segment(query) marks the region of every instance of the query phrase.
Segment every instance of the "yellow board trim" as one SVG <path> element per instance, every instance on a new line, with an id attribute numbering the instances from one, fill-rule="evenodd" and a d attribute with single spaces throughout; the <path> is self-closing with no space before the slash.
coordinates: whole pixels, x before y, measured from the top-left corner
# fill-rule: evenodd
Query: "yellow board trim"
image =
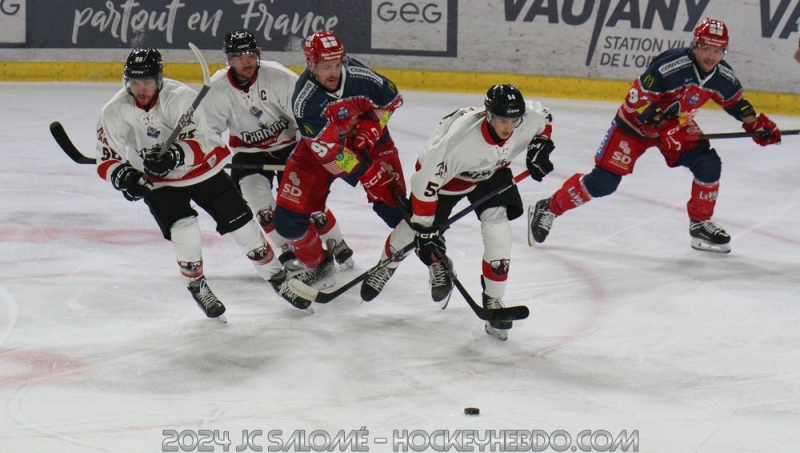
<path id="1" fill-rule="evenodd" d="M 632 81 L 625 81 L 500 73 L 479 73 L 433 70 L 375 69 L 396 84 L 400 90 L 413 90 L 445 92 L 485 93 L 489 87 L 497 83 L 514 83 L 525 95 L 533 98 L 542 97 L 598 100 L 622 102 Z M 77 81 L 112 82 L 121 80 L 122 64 L 118 62 L 6 61 L 0 63 L 0 81 L 27 82 L 72 82 Z M 794 115 L 800 115 L 800 95 L 787 93 L 762 92 L 745 90 L 746 96 L 760 112 Z M 188 83 L 202 83 L 202 75 L 196 63 L 165 63 L 165 76 Z M 213 64 L 209 66 L 212 73 L 225 65 Z M 300 66 L 288 66 L 298 73 L 304 68 Z"/>

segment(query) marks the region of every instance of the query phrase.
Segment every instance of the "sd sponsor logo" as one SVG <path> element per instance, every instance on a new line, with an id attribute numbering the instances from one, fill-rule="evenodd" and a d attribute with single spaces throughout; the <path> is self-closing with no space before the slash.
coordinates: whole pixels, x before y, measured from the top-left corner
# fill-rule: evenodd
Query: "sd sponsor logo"
<path id="1" fill-rule="evenodd" d="M 612 161 L 611 163 L 621 168 L 628 169 L 633 160 L 631 156 L 630 157 L 631 151 L 629 145 L 626 141 L 621 141 L 619 144 L 620 149 L 612 152 Z"/>
<path id="2" fill-rule="evenodd" d="M 281 191 L 281 197 L 296 203 L 299 203 L 303 193 L 299 186 L 301 185 L 300 180 L 296 172 L 291 172 L 288 177 L 290 184 L 283 184 Z"/>

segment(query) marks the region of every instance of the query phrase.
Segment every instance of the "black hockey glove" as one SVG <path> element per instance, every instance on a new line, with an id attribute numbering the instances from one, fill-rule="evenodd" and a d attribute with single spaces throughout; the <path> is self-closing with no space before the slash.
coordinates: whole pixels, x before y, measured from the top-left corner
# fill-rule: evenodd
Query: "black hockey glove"
<path id="1" fill-rule="evenodd" d="M 150 190 L 147 186 L 140 184 L 143 173 L 137 170 L 128 164 L 122 164 L 115 169 L 111 175 L 111 182 L 113 187 L 117 190 L 121 191 L 124 197 L 129 201 L 136 201 L 146 196 Z"/>
<path id="2" fill-rule="evenodd" d="M 420 260 L 427 266 L 431 266 L 434 262 L 438 261 L 438 255 L 446 253 L 446 244 L 445 239 L 438 227 L 423 227 L 415 224 L 411 226 L 415 229 L 415 242 L 416 252 Z"/>
<path id="3" fill-rule="evenodd" d="M 529 171 L 531 178 L 539 182 L 548 174 L 553 171 L 554 167 L 549 158 L 550 153 L 554 150 L 555 146 L 552 140 L 548 137 L 541 135 L 536 135 L 529 144 L 527 150 L 526 165 Z"/>
<path id="4" fill-rule="evenodd" d="M 665 110 L 655 104 L 651 104 L 640 114 L 638 119 L 644 124 L 658 129 L 666 125 L 679 116 L 680 110 L 680 103 L 676 101 Z"/>
<path id="5" fill-rule="evenodd" d="M 152 176 L 162 178 L 168 175 L 169 172 L 184 164 L 185 156 L 183 149 L 176 143 L 172 143 L 163 155 L 159 155 L 160 149 L 158 146 L 144 151 L 144 168 L 146 173 Z"/>

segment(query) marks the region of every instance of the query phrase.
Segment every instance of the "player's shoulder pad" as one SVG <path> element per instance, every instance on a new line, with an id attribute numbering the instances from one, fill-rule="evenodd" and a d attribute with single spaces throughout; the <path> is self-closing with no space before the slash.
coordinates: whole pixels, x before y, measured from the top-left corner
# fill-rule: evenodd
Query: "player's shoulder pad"
<path id="1" fill-rule="evenodd" d="M 198 92 L 188 85 L 182 82 L 172 79 L 164 78 L 162 87 L 159 93 L 159 98 L 162 92 L 163 93 L 181 95 L 187 95 L 187 94 L 196 96 Z"/>
<path id="2" fill-rule="evenodd" d="M 228 66 L 218 70 L 211 76 L 210 82 L 211 86 L 218 85 L 223 83 L 219 81 L 227 81 Z"/>
<path id="3" fill-rule="evenodd" d="M 666 77 L 671 75 L 683 69 L 691 68 L 692 62 L 689 56 L 684 54 L 676 58 L 663 61 L 660 65 L 657 66 L 657 71 L 662 77 Z"/>
<path id="4" fill-rule="evenodd" d="M 718 72 L 723 78 L 727 79 L 733 83 L 737 84 L 739 83 L 732 68 L 727 62 L 723 60 L 717 65 Z"/>
<path id="5" fill-rule="evenodd" d="M 159 92 L 159 103 L 163 104 L 165 108 L 171 109 L 176 108 L 182 111 L 186 111 L 192 104 L 198 93 L 191 87 L 181 82 L 174 80 L 165 78 L 161 89 Z"/>
<path id="6" fill-rule="evenodd" d="M 267 72 L 269 79 L 278 78 L 288 78 L 294 81 L 298 80 L 298 75 L 285 66 L 280 63 L 276 61 L 270 60 L 261 60 L 259 72 Z"/>
<path id="7" fill-rule="evenodd" d="M 348 61 L 345 67 L 349 77 L 353 79 L 368 80 L 380 86 L 384 85 L 384 78 L 379 75 L 356 60 L 348 57 Z"/>
<path id="8" fill-rule="evenodd" d="M 552 121 L 552 115 L 549 109 L 541 104 L 541 102 L 537 101 L 529 100 L 525 100 L 526 108 L 526 115 L 530 117 L 538 116 L 543 119 L 545 124 L 550 124 Z"/>
<path id="9" fill-rule="evenodd" d="M 293 98 L 293 109 L 295 116 L 302 118 L 308 115 L 308 109 L 316 104 L 310 102 L 315 95 L 320 92 L 320 86 L 308 77 L 304 78 L 301 78 L 296 86 Z"/>

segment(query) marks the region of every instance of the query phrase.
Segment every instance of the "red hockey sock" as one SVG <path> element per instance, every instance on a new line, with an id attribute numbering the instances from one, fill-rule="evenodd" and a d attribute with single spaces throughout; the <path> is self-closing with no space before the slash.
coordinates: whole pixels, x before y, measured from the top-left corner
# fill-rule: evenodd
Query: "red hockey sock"
<path id="1" fill-rule="evenodd" d="M 713 215 L 718 194 L 719 182 L 709 183 L 705 183 L 694 180 L 692 186 L 691 197 L 687 204 L 687 209 L 690 219 L 701 221 L 709 220 Z"/>
<path id="2" fill-rule="evenodd" d="M 576 173 L 565 182 L 560 189 L 555 192 L 551 198 L 550 209 L 556 216 L 560 216 L 566 211 L 576 208 L 593 199 L 586 191 L 581 182 L 581 178 L 584 174 Z"/>
<path id="3" fill-rule="evenodd" d="M 299 239 L 287 241 L 287 243 L 299 261 L 309 268 L 313 268 L 317 266 L 324 260 L 325 256 L 322 246 L 321 240 L 315 228 L 308 228 L 305 234 Z"/>

